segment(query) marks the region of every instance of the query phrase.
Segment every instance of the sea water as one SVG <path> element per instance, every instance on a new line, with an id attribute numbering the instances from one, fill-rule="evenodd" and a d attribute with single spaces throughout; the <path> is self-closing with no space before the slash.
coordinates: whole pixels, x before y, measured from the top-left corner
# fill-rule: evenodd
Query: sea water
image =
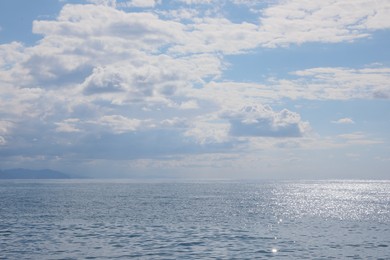
<path id="1" fill-rule="evenodd" d="M 390 181 L 281 181 L 259 182 L 156 182 L 142 183 L 118 180 L 64 180 L 46 181 L 9 180 L 0 182 L 0 259 L 214 259 L 390 259 Z"/>

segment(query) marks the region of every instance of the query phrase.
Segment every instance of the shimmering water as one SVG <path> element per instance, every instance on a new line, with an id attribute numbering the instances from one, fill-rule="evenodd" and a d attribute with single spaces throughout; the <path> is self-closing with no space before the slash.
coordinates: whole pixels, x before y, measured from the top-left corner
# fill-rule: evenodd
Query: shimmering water
<path id="1" fill-rule="evenodd" d="M 266 259 L 274 257 L 279 259 L 390 259 L 390 181 L 306 181 L 239 183 L 228 182 L 188 183 L 137 183 L 118 181 L 67 180 L 63 181 L 0 181 L 0 259 L 126 259 L 131 258 L 152 259 Z"/>

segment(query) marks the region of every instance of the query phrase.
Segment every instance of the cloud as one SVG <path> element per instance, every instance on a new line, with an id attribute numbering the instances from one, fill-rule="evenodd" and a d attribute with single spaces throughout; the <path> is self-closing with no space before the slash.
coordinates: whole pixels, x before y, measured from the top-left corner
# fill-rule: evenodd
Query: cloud
<path id="1" fill-rule="evenodd" d="M 162 1 L 158 0 L 132 0 L 127 2 L 128 6 L 141 7 L 153 7 L 158 3 Z"/>
<path id="2" fill-rule="evenodd" d="M 368 137 L 365 133 L 361 132 L 353 132 L 351 133 L 338 135 L 339 138 L 348 144 L 353 145 L 370 145 L 383 143 L 383 141 L 378 139 Z"/>
<path id="3" fill-rule="evenodd" d="M 7 144 L 7 140 L 6 139 L 7 136 L 11 136 L 11 129 L 14 128 L 14 123 L 10 122 L 11 121 L 0 120 L 0 146 L 3 146 Z"/>
<path id="4" fill-rule="evenodd" d="M 287 45 L 293 43 L 300 44 L 306 42 L 335 42 L 350 41 L 361 38 L 368 37 L 372 30 L 385 29 L 390 28 L 390 20 L 385 18 L 390 14 L 390 5 L 388 1 L 378 1 L 358 0 L 338 1 L 328 0 L 317 2 L 309 1 L 292 0 L 288 1 L 284 1 L 266 8 L 262 13 L 260 20 L 260 31 L 268 41 L 263 43 L 264 46 L 273 47 Z"/>
<path id="5" fill-rule="evenodd" d="M 214 0 L 178 0 L 176 1 L 191 5 L 192 4 L 209 4 Z"/>
<path id="6" fill-rule="evenodd" d="M 2 136 L 0 136 L 0 146 L 7 144 L 6 143 L 6 141 L 4 137 Z"/>
<path id="7" fill-rule="evenodd" d="M 57 126 L 56 131 L 59 132 L 71 133 L 80 132 L 81 130 L 76 127 L 75 124 L 79 122 L 80 120 L 76 118 L 70 118 L 72 119 L 67 119 L 62 122 L 59 122 L 55 123 Z"/>
<path id="8" fill-rule="evenodd" d="M 90 40 L 91 41 L 98 39 L 103 41 L 90 42 L 99 45 L 104 48 L 104 44 L 110 44 L 113 39 L 120 47 L 125 45 L 129 48 L 128 41 L 132 41 L 131 49 L 144 50 L 155 50 L 159 47 L 174 42 L 180 42 L 181 35 L 184 27 L 182 24 L 172 21 L 161 20 L 157 15 L 145 12 L 137 13 L 128 13 L 108 6 L 96 5 L 65 5 L 61 11 L 56 21 L 34 21 L 33 26 L 33 32 L 39 34 L 50 36 L 51 40 L 54 36 L 66 38 L 73 41 L 75 37 L 83 42 Z M 69 46 L 70 49 L 76 46 Z"/>
<path id="9" fill-rule="evenodd" d="M 277 86 L 279 90 L 279 98 L 286 97 L 293 99 L 328 100 L 368 99 L 388 99 L 390 96 L 390 88 L 387 86 L 390 79 L 390 68 L 362 68 L 360 69 L 323 67 L 325 68 L 315 68 L 292 72 L 292 75 L 296 76 L 296 79 L 270 79 L 271 86 Z"/>
<path id="10" fill-rule="evenodd" d="M 333 121 L 332 122 L 332 123 L 339 124 L 354 124 L 355 122 L 350 118 L 340 118 L 340 119 Z"/>
<path id="11" fill-rule="evenodd" d="M 100 118 L 96 123 L 101 125 L 106 126 L 112 129 L 114 133 L 121 134 L 121 133 L 132 132 L 136 130 L 141 124 L 141 121 L 137 119 L 127 118 L 123 116 L 119 115 L 108 115 Z"/>
<path id="12" fill-rule="evenodd" d="M 163 1 L 130 1 L 92 0 L 87 4 L 65 4 L 56 19 L 33 21 L 33 32 L 41 36 L 40 40 L 29 45 L 16 42 L 0 45 L 0 140 L 2 157 L 55 158 L 59 160 L 134 160 L 142 158 L 147 160 L 171 158 L 182 154 L 189 157 L 206 158 L 212 153 L 223 154 L 224 158 L 238 157 L 257 149 L 281 147 L 294 149 L 306 148 L 315 142 L 306 139 L 310 131 L 309 123 L 302 120 L 299 114 L 283 108 L 274 111 L 269 105 L 285 99 L 337 100 L 389 98 L 390 69 L 380 66 L 368 68 L 325 67 L 299 70 L 284 78 L 270 78 L 262 83 L 226 81 L 226 55 L 235 55 L 265 48 L 281 47 L 308 42 L 341 42 L 367 37 L 375 30 L 388 29 L 388 1 L 377 1 L 371 5 L 368 1 L 326 1 L 319 3 L 308 1 L 259 1 L 233 1 L 239 5 L 247 4 L 257 20 L 234 22 L 225 15 L 231 5 L 227 2 L 183 0 L 181 5 L 168 4 L 158 10 Z M 331 143 L 334 147 L 347 142 L 364 142 L 364 138 L 350 138 L 340 135 L 337 142 Z M 186 4 L 210 4 L 200 8 L 191 7 Z M 348 123 L 348 117 L 334 122 Z"/>
<path id="13" fill-rule="evenodd" d="M 190 89 L 188 95 L 189 95 L 203 101 L 203 106 L 217 107 L 221 110 L 239 110 L 249 104 L 259 104 L 268 103 L 278 97 L 278 92 L 275 87 L 254 83 L 233 82 L 227 81 L 211 81 L 205 84 L 202 89 Z"/>
<path id="14" fill-rule="evenodd" d="M 246 4 L 251 11 L 259 14 L 258 22 L 248 22 L 234 23 L 223 17 L 212 18 L 206 14 L 202 17 L 197 16 L 192 18 L 193 23 L 187 26 L 187 31 L 183 36 L 187 38 L 171 50 L 175 52 L 210 52 L 217 51 L 225 53 L 238 53 L 259 47 L 273 48 L 278 47 L 285 47 L 291 44 L 301 44 L 309 42 L 335 43 L 340 42 L 349 42 L 359 39 L 368 37 L 376 30 L 390 29 L 390 22 L 386 18 L 390 13 L 390 5 L 387 0 L 377 1 L 373 4 L 367 0 L 351 0 L 340 2 L 329 0 L 314 3 L 310 1 L 291 0 L 282 2 L 263 1 L 259 4 L 248 1 L 232 1 L 239 5 Z M 188 4 L 211 3 L 212 1 L 191 1 L 182 0 Z"/>
<path id="15" fill-rule="evenodd" d="M 187 30 L 182 41 L 176 43 L 176 45 L 171 47 L 170 50 L 173 53 L 208 53 L 219 52 L 227 54 L 237 54 L 255 48 L 260 45 L 262 36 L 258 31 L 258 26 L 254 24 L 245 22 L 241 23 L 234 23 L 225 18 L 218 18 L 204 17 L 206 18 L 195 19 L 195 23 L 187 25 Z"/>
<path id="16" fill-rule="evenodd" d="M 183 109 L 195 109 L 199 108 L 199 106 L 196 100 L 188 100 L 190 101 L 186 101 L 180 104 L 180 108 Z"/>
<path id="17" fill-rule="evenodd" d="M 175 117 L 173 118 L 165 119 L 160 122 L 160 127 L 165 128 L 169 128 L 167 129 L 174 128 L 184 128 L 184 129 L 188 127 L 189 125 L 187 119 Z"/>
<path id="18" fill-rule="evenodd" d="M 98 67 L 93 70 L 92 74 L 88 76 L 82 84 L 83 92 L 87 95 L 97 94 L 102 93 L 106 93 L 125 92 L 127 87 L 122 85 L 127 81 L 122 74 L 112 67 Z"/>
<path id="19" fill-rule="evenodd" d="M 13 123 L 9 121 L 4 120 L 0 120 L 0 134 L 4 135 L 5 134 L 9 133 L 11 129 L 12 128 L 14 127 L 14 123 Z"/>
<path id="20" fill-rule="evenodd" d="M 55 35 L 92 37 L 112 36 L 118 39 L 132 40 L 132 46 L 141 49 L 149 49 L 156 50 L 164 45 L 173 53 L 192 53 L 207 52 L 238 53 L 262 46 L 267 47 L 285 46 L 291 44 L 299 44 L 307 42 L 337 42 L 348 41 L 369 36 L 373 31 L 390 28 L 389 19 L 384 19 L 390 12 L 389 4 L 385 1 L 377 1 L 373 4 L 366 0 L 337 2 L 328 0 L 317 3 L 292 0 L 270 5 L 262 9 L 257 23 L 242 22 L 234 23 L 224 17 L 199 16 L 192 16 L 197 14 L 188 10 L 186 23 L 163 19 L 152 13 L 140 12 L 133 12 L 127 13 L 113 8 L 115 1 L 100 0 L 98 5 L 65 5 L 56 21 L 35 21 L 32 28 L 35 33 L 46 35 Z M 153 6 L 157 1 L 137 1 L 116 3 L 135 6 Z M 211 1 L 183 1 L 189 4 L 196 3 L 211 3 Z M 165 12 L 177 11 L 176 8 Z M 189 11 L 192 15 L 188 16 Z"/>
<path id="21" fill-rule="evenodd" d="M 11 43 L 5 44 L 1 44 L 0 47 L 0 73 L 5 74 L 3 71 L 6 71 L 17 65 L 17 63 L 24 59 L 23 51 L 24 49 L 24 45 L 18 42 L 13 42 Z"/>
<path id="22" fill-rule="evenodd" d="M 204 145 L 217 144 L 224 144 L 222 143 L 229 144 L 231 146 L 236 145 L 237 141 L 229 137 L 229 124 L 225 122 L 218 122 L 213 116 L 209 116 L 205 115 L 206 116 L 201 116 L 192 120 L 192 124 L 188 128 L 184 134 L 185 136 L 195 138 L 196 142 Z"/>
<path id="23" fill-rule="evenodd" d="M 87 0 L 87 2 L 92 3 L 98 5 L 110 6 L 115 7 L 116 5 L 116 0 Z"/>
<path id="24" fill-rule="evenodd" d="M 253 82 L 213 81 L 208 82 L 202 89 L 193 89 L 190 94 L 201 99 L 216 103 L 223 108 L 228 107 L 234 107 L 238 109 L 249 103 L 254 104 L 259 103 L 268 104 L 287 98 L 293 100 L 305 99 L 310 100 L 340 100 L 363 99 L 367 100 L 378 99 L 386 99 L 390 98 L 390 88 L 387 86 L 390 81 L 390 68 L 383 67 L 361 68 L 323 67 L 325 68 L 315 68 L 291 72 L 289 79 L 269 77 L 267 82 L 261 84 Z"/>
<path id="25" fill-rule="evenodd" d="M 203 77 L 219 73 L 220 61 L 212 57 L 202 56 L 197 55 L 190 57 L 175 59 L 165 55 L 147 56 L 142 55 L 138 57 L 133 57 L 132 61 L 119 60 L 115 63 L 95 68 L 89 76 L 84 81 L 81 85 L 84 95 L 104 95 L 110 98 L 115 97 L 123 102 L 130 100 L 140 102 L 149 97 L 155 97 L 168 98 L 177 94 L 177 91 L 182 91 L 186 88 L 191 86 L 191 83 L 200 82 Z M 205 61 L 208 65 L 204 66 L 199 66 Z"/>
<path id="26" fill-rule="evenodd" d="M 246 106 L 238 112 L 224 112 L 223 117 L 229 120 L 231 126 L 230 130 L 230 134 L 234 136 L 248 136 L 271 137 L 302 137 L 308 129 L 308 123 L 302 122 L 299 115 L 286 109 L 279 112 L 275 112 L 268 106 Z"/>

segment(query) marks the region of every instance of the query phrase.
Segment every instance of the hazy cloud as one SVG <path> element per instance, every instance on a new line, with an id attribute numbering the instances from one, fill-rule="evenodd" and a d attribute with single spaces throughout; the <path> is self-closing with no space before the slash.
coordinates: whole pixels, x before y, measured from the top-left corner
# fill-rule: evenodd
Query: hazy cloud
<path id="1" fill-rule="evenodd" d="M 214 0 L 178 0 L 176 1 L 188 4 L 208 4 L 212 2 Z"/>
<path id="2" fill-rule="evenodd" d="M 116 5 L 116 0 L 87 0 L 87 2 L 92 3 L 98 5 L 102 5 L 115 7 Z"/>
<path id="3" fill-rule="evenodd" d="M 354 124 L 355 122 L 350 118 L 340 118 L 340 119 L 333 121 L 332 122 L 332 123 L 339 124 Z"/>
<path id="4" fill-rule="evenodd" d="M 12 122 L 3 120 L 0 120 L 0 134 L 5 134 L 9 133 L 10 129 L 15 125 Z"/>
<path id="5" fill-rule="evenodd" d="M 162 1 L 160 0 L 133 0 L 125 2 L 117 3 L 117 6 L 124 7 L 153 7 L 160 2 Z"/>
<path id="6" fill-rule="evenodd" d="M 309 99 L 313 100 L 317 99 L 322 100 L 331 99 L 335 100 L 364 99 L 388 98 L 390 93 L 390 88 L 387 86 L 390 79 L 390 68 L 364 68 L 360 69 L 340 68 L 332 68 L 327 67 L 323 68 L 315 68 L 298 71 L 291 73 L 298 78 L 290 80 L 270 79 L 271 84 L 278 87 L 280 91 L 280 97 L 288 97 L 294 99 Z"/>
<path id="7" fill-rule="evenodd" d="M 354 132 L 352 133 L 342 134 L 338 136 L 340 138 L 347 143 L 353 145 L 366 145 L 379 144 L 383 142 L 382 140 L 371 138 L 364 133 L 362 132 Z"/>
<path id="8" fill-rule="evenodd" d="M 137 119 L 127 118 L 123 116 L 119 115 L 108 115 L 100 118 L 96 123 L 101 125 L 106 126 L 112 129 L 114 133 L 118 133 L 118 134 L 122 133 L 135 131 L 140 125 L 141 121 Z"/>
<path id="9" fill-rule="evenodd" d="M 80 129 L 79 129 L 74 125 L 80 121 L 80 120 L 76 118 L 70 118 L 72 119 L 67 119 L 62 122 L 59 122 L 55 123 L 57 126 L 56 131 L 61 132 L 72 133 L 76 132 L 80 132 Z"/>
<path id="10" fill-rule="evenodd" d="M 6 143 L 6 141 L 4 137 L 2 136 L 0 136 L 0 146 L 7 144 Z"/>

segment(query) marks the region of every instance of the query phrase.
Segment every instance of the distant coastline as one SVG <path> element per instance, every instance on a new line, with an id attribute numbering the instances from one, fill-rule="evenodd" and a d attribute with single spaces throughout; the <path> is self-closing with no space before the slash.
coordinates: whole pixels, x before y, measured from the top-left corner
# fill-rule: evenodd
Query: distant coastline
<path id="1" fill-rule="evenodd" d="M 65 173 L 49 169 L 33 170 L 32 169 L 16 168 L 17 169 L 12 169 L 0 170 L 0 179 L 69 179 L 72 177 L 71 176 Z"/>

